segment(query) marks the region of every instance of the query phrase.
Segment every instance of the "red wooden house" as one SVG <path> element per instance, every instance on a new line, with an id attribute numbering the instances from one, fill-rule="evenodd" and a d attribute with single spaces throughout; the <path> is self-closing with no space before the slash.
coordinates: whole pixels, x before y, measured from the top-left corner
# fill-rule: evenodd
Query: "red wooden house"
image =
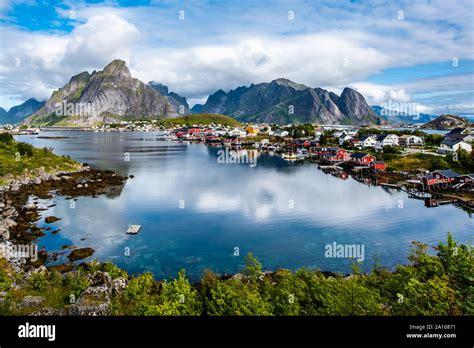
<path id="1" fill-rule="evenodd" d="M 422 177 L 422 183 L 429 186 L 433 185 L 450 186 L 454 184 L 456 180 L 460 175 L 460 174 L 451 170 L 439 170 L 429 174 L 428 174 Z"/>
<path id="2" fill-rule="evenodd" d="M 335 147 L 332 147 L 328 148 L 322 148 L 324 149 L 320 155 L 321 158 L 328 161 L 346 161 L 349 157 L 349 156 L 346 150 L 339 148 Z"/>
<path id="3" fill-rule="evenodd" d="M 377 159 L 376 158 L 376 157 L 370 154 L 358 152 L 354 153 L 350 156 L 350 159 L 353 163 L 361 165 L 368 165 Z"/>
<path id="4" fill-rule="evenodd" d="M 370 163 L 370 166 L 373 170 L 382 172 L 386 171 L 387 166 L 385 162 L 383 161 L 379 161 L 375 160 Z"/>

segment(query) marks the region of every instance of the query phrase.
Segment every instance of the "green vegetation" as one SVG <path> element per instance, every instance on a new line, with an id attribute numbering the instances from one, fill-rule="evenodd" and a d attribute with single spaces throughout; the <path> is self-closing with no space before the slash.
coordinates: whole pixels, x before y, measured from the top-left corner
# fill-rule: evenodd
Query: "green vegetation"
<path id="1" fill-rule="evenodd" d="M 166 127 L 174 126 L 179 125 L 184 125 L 191 126 L 195 124 L 209 125 L 210 124 L 220 124 L 229 126 L 234 127 L 239 127 L 243 125 L 231 117 L 223 115 L 217 114 L 193 114 L 177 118 L 172 118 L 158 121 L 160 124 Z"/>
<path id="2" fill-rule="evenodd" d="M 378 158 L 386 161 L 389 169 L 393 171 L 412 172 L 416 172 L 420 170 L 427 170 L 432 171 L 436 170 L 451 169 L 461 173 L 474 173 L 474 152 L 468 153 L 464 150 L 458 151 L 456 155 L 451 155 L 446 157 L 424 153 L 416 153 L 402 156 L 402 155 L 397 154 L 397 150 L 392 150 L 384 149 L 384 153 L 371 151 Z"/>
<path id="3" fill-rule="evenodd" d="M 78 165 L 77 163 L 67 156 L 58 156 L 52 153 L 51 149 L 43 148 L 42 149 L 34 148 L 32 145 L 21 142 L 14 141 L 10 133 L 0 133 L 0 178 L 9 175 L 13 177 L 21 175 L 28 171 L 34 171 L 43 166 L 46 172 L 61 171 L 67 171 L 77 169 Z"/>
<path id="4" fill-rule="evenodd" d="M 0 266 L 0 289 L 8 292 L 5 301 L 0 306 L 0 314 L 18 315 L 31 313 L 39 308 L 20 308 L 15 305 L 26 295 L 39 295 L 45 298 L 44 307 L 63 308 L 70 304 L 71 293 L 77 299 L 90 284 L 90 276 L 98 271 L 108 272 L 112 279 L 128 277 L 128 284 L 122 292 L 113 294 L 111 301 L 112 314 L 119 315 L 314 315 L 474 315 L 474 289 L 472 276 L 474 272 L 474 251 L 471 245 L 458 245 L 449 233 L 446 243 L 440 242 L 434 249 L 434 255 L 425 244 L 414 242 L 409 258 L 409 264 L 397 266 L 393 272 L 377 263 L 369 274 L 363 274 L 356 263 L 350 276 L 336 275 L 328 276 L 320 272 L 304 269 L 293 272 L 283 269 L 270 273 L 264 273 L 258 259 L 249 253 L 246 258 L 246 266 L 242 273 L 226 280 L 208 271 L 198 284 L 190 284 L 182 270 L 176 279 L 160 282 L 155 281 L 150 273 L 132 277 L 111 263 L 102 264 L 95 262 L 80 265 L 77 269 L 62 276 L 52 270 L 32 275 L 28 279 L 12 272 L 4 261 Z M 12 289 L 13 282 L 22 286 Z"/>

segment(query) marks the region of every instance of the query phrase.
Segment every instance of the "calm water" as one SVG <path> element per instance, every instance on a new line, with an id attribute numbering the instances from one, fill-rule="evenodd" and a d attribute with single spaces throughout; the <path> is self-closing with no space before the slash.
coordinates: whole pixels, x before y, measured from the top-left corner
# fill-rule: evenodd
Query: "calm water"
<path id="1" fill-rule="evenodd" d="M 39 139 L 35 136 L 21 136 L 17 138 L 41 147 L 53 147 L 56 153 L 69 155 L 78 161 L 86 162 L 95 167 L 116 170 L 125 175 L 134 175 L 115 196 L 101 196 L 97 198 L 79 198 L 72 210 L 69 201 L 62 197 L 54 198 L 56 206 L 43 213 L 43 218 L 50 215 L 61 217 L 53 226 L 62 230 L 56 234 L 49 232 L 38 241 L 49 251 L 59 251 L 63 245 L 92 246 L 96 251 L 92 258 L 103 260 L 111 260 L 132 273 L 150 271 L 158 278 L 171 278 L 180 268 L 185 268 L 192 279 L 197 279 L 206 268 L 221 273 L 235 273 L 243 268 L 245 254 L 252 252 L 261 259 L 266 269 L 307 267 L 346 272 L 350 270 L 351 260 L 324 257 L 325 245 L 334 242 L 345 244 L 363 244 L 365 248 L 364 270 L 370 269 L 377 257 L 386 267 L 405 262 L 411 241 L 416 240 L 432 244 L 445 239 L 447 231 L 452 231 L 458 240 L 472 243 L 473 219 L 460 209 L 450 205 L 425 209 L 423 201 L 408 198 L 404 193 L 362 184 L 351 178 L 344 180 L 323 173 L 313 164 L 294 165 L 268 155 L 259 156 L 255 169 L 246 164 L 218 164 L 217 149 L 200 144 L 184 144 L 159 140 L 157 133 L 44 132 L 40 135 L 55 136 L 62 135 L 70 137 L 66 139 Z M 125 234 L 129 224 L 139 224 L 143 227 L 138 235 L 130 236 Z M 125 250 L 130 250 L 130 256 L 125 255 Z M 65 253 L 57 262 L 64 261 Z M 240 255 L 234 256 L 237 247 Z M 404 207 L 399 209 L 400 199 Z"/>

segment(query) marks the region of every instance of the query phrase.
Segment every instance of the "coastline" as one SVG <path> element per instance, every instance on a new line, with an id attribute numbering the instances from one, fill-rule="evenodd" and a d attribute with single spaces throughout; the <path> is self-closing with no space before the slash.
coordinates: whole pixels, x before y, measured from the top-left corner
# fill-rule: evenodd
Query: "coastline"
<path id="1" fill-rule="evenodd" d="M 265 272 L 251 259 L 250 266 L 257 267 L 255 273 L 249 272 L 249 264 L 243 273 L 222 276 L 212 275 L 198 283 L 190 284 L 183 275 L 171 281 L 155 280 L 148 273 L 134 277 L 109 262 L 69 263 L 57 266 L 45 267 L 44 262 L 48 256 L 47 251 L 38 251 L 38 262 L 25 262 L 15 263 L 12 259 L 4 269 L 11 271 L 12 277 L 22 279 L 13 283 L 10 293 L 0 294 L 0 303 L 15 307 L 12 313 L 34 315 L 109 315 L 114 314 L 153 315 L 206 315 L 199 306 L 193 307 L 191 311 L 184 305 L 172 311 L 158 302 L 143 312 L 142 307 L 130 309 L 126 303 L 127 291 L 144 282 L 151 288 L 141 290 L 150 292 L 150 297 L 145 300 L 154 303 L 154 296 L 162 296 L 164 290 L 172 284 L 179 284 L 179 291 L 184 291 L 183 286 L 193 297 L 206 286 L 201 283 L 210 281 L 213 287 L 227 286 L 257 290 L 262 286 L 276 288 L 290 279 L 301 281 L 299 271 L 293 272 L 283 269 Z M 43 232 L 34 225 L 39 216 L 37 207 L 34 202 L 28 202 L 28 197 L 51 198 L 52 193 L 71 198 L 104 194 L 108 188 L 123 184 L 127 178 L 118 176 L 113 171 L 92 169 L 87 165 L 82 165 L 77 171 L 42 174 L 41 178 L 27 177 L 11 181 L 7 189 L 2 190 L 2 215 L 6 211 L 5 218 L 14 222 L 9 228 L 8 242 L 33 243 Z M 314 270 L 303 273 L 304 277 L 308 277 L 327 286 L 341 286 L 343 290 L 347 284 L 361 286 L 370 280 L 373 275 L 362 273 L 355 268 L 353 274 L 345 275 Z M 57 282 L 64 292 L 72 291 L 67 285 L 70 277 L 81 284 L 72 290 L 75 296 L 74 303 L 62 302 L 62 307 L 58 308 L 58 302 L 51 306 L 47 305 L 51 300 L 48 295 L 41 295 L 47 286 Z M 378 295 L 372 294 L 374 303 L 357 313 L 347 312 L 346 315 L 387 315 L 405 312 L 397 312 L 395 303 L 382 306 L 377 299 Z M 257 306 L 256 311 L 243 312 L 249 315 L 255 314 L 262 315 L 283 314 L 266 307 L 261 309 Z M 385 277 L 397 277 L 397 271 L 384 270 Z M 305 310 L 294 312 L 292 308 L 289 313 L 309 314 Z M 176 295 L 167 301 L 176 304 Z M 218 309 L 213 315 L 222 315 Z M 405 308 L 406 314 L 414 314 Z M 445 312 L 435 312 L 440 316 Z M 406 264 L 398 267 L 411 267 Z M 52 279 L 59 276 L 60 281 Z M 324 313 L 316 311 L 313 315 Z"/>

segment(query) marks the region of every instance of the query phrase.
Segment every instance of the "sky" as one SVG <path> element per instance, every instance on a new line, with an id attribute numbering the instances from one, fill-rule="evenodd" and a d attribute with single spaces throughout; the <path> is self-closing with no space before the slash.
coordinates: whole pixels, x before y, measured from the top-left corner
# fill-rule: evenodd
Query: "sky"
<path id="1" fill-rule="evenodd" d="M 416 105 L 418 111 L 437 114 L 448 113 L 474 116 L 474 0 L 349 1 L 315 0 L 259 1 L 235 0 L 144 1 L 112 0 L 102 1 L 0 0 L 0 106 L 7 109 L 32 97 L 41 100 L 48 99 L 53 91 L 63 86 L 72 76 L 84 71 L 100 70 L 113 59 L 125 59 L 133 76 L 145 82 L 153 80 L 165 84 L 173 91 L 188 98 L 191 105 L 204 102 L 208 95 L 220 89 L 228 91 L 242 85 L 265 82 L 282 77 L 313 87 L 321 87 L 339 94 L 346 85 L 363 93 L 370 105 Z"/>

